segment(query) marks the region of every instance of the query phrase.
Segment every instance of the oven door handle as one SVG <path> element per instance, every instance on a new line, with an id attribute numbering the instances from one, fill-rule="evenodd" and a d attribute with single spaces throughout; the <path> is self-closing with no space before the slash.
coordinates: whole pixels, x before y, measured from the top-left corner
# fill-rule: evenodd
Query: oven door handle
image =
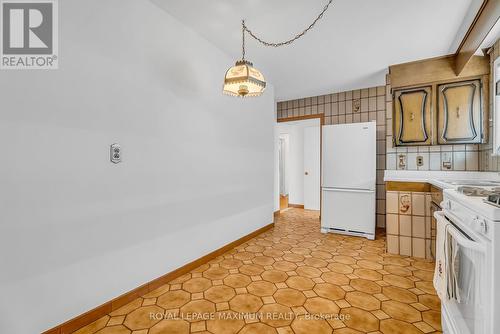
<path id="1" fill-rule="evenodd" d="M 468 249 L 470 249 L 478 252 L 485 253 L 486 251 L 485 246 L 475 241 L 468 238 L 460 231 L 454 226 L 451 223 L 447 228 L 446 230 L 459 244 Z M 446 218 L 443 212 L 435 212 L 434 215 L 439 219 L 446 219 Z"/>

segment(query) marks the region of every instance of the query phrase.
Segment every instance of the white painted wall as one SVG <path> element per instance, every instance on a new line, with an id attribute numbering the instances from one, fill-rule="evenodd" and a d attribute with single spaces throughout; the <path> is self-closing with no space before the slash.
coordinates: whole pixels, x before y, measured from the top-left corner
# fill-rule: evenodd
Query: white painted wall
<path id="1" fill-rule="evenodd" d="M 273 149 L 274 99 L 271 85 L 263 97 L 243 100 L 221 95 L 221 85 L 225 70 L 235 61 L 149 1 L 143 0 L 60 0 L 60 69 L 55 71 L 1 71 L 0 76 L 0 297 L 0 333 L 37 333 L 56 325 L 174 269 L 273 221 Z M 123 149 L 123 163 L 116 165 L 109 162 L 109 144 L 119 142 Z"/>
<path id="2" fill-rule="evenodd" d="M 312 126 L 320 126 L 319 118 L 307 120 L 290 122 L 277 123 L 275 132 L 277 133 L 275 140 L 275 146 L 277 146 L 277 139 L 280 134 L 289 134 L 289 153 L 286 167 L 288 172 L 289 192 L 289 203 L 294 204 L 304 204 L 304 128 Z M 279 186 L 278 189 L 275 193 L 275 198 L 278 198 L 277 206 L 279 210 Z M 275 170 L 279 169 L 279 163 L 275 162 Z"/>
<path id="3" fill-rule="evenodd" d="M 280 163 L 278 166 L 279 176 L 280 195 L 288 195 L 289 191 L 289 187 L 288 176 L 286 169 L 289 163 L 289 149 L 289 134 L 280 134 L 279 139 L 279 145 L 282 146 L 281 151 L 283 163 L 283 167 Z"/>
<path id="4" fill-rule="evenodd" d="M 273 208 L 275 212 L 280 210 L 280 196 L 279 191 L 280 193 L 279 182 L 279 154 L 278 150 L 279 140 L 279 134 L 280 136 L 278 124 L 275 120 L 273 131 L 274 135 L 274 171 L 273 194 Z"/>

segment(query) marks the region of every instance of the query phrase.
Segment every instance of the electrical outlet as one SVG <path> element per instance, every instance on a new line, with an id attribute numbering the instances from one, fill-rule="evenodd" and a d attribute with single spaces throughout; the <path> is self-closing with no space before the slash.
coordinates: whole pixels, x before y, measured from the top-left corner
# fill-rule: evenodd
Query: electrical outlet
<path id="1" fill-rule="evenodd" d="M 115 143 L 110 146 L 110 158 L 111 162 L 116 164 L 121 162 L 122 158 L 122 152 L 121 147 L 119 144 Z"/>
<path id="2" fill-rule="evenodd" d="M 442 170 L 451 170 L 452 168 L 452 154 L 449 152 L 443 152 L 441 156 L 442 164 Z"/>
<path id="3" fill-rule="evenodd" d="M 424 163 L 423 156 L 417 156 L 416 159 L 416 165 L 419 167 L 423 166 Z"/>

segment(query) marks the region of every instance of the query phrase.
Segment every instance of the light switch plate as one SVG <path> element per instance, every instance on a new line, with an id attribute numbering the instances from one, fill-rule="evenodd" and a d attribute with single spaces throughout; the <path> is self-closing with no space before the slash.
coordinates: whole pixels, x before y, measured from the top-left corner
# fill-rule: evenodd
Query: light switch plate
<path id="1" fill-rule="evenodd" d="M 116 164 L 121 162 L 122 160 L 122 152 L 121 147 L 119 144 L 115 143 L 110 146 L 110 158 L 111 162 Z"/>
<path id="2" fill-rule="evenodd" d="M 406 169 L 406 155 L 402 154 L 401 153 L 398 157 L 398 165 L 399 169 Z"/>

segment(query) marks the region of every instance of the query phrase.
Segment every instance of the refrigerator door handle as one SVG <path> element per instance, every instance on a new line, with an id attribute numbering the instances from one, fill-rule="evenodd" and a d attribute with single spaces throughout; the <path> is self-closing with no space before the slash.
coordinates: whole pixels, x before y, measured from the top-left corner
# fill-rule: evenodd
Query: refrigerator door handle
<path id="1" fill-rule="evenodd" d="M 364 189 L 346 188 L 337 188 L 323 187 L 322 190 L 325 191 L 345 192 L 354 193 L 371 193 L 375 192 L 375 190 L 369 189 Z"/>

